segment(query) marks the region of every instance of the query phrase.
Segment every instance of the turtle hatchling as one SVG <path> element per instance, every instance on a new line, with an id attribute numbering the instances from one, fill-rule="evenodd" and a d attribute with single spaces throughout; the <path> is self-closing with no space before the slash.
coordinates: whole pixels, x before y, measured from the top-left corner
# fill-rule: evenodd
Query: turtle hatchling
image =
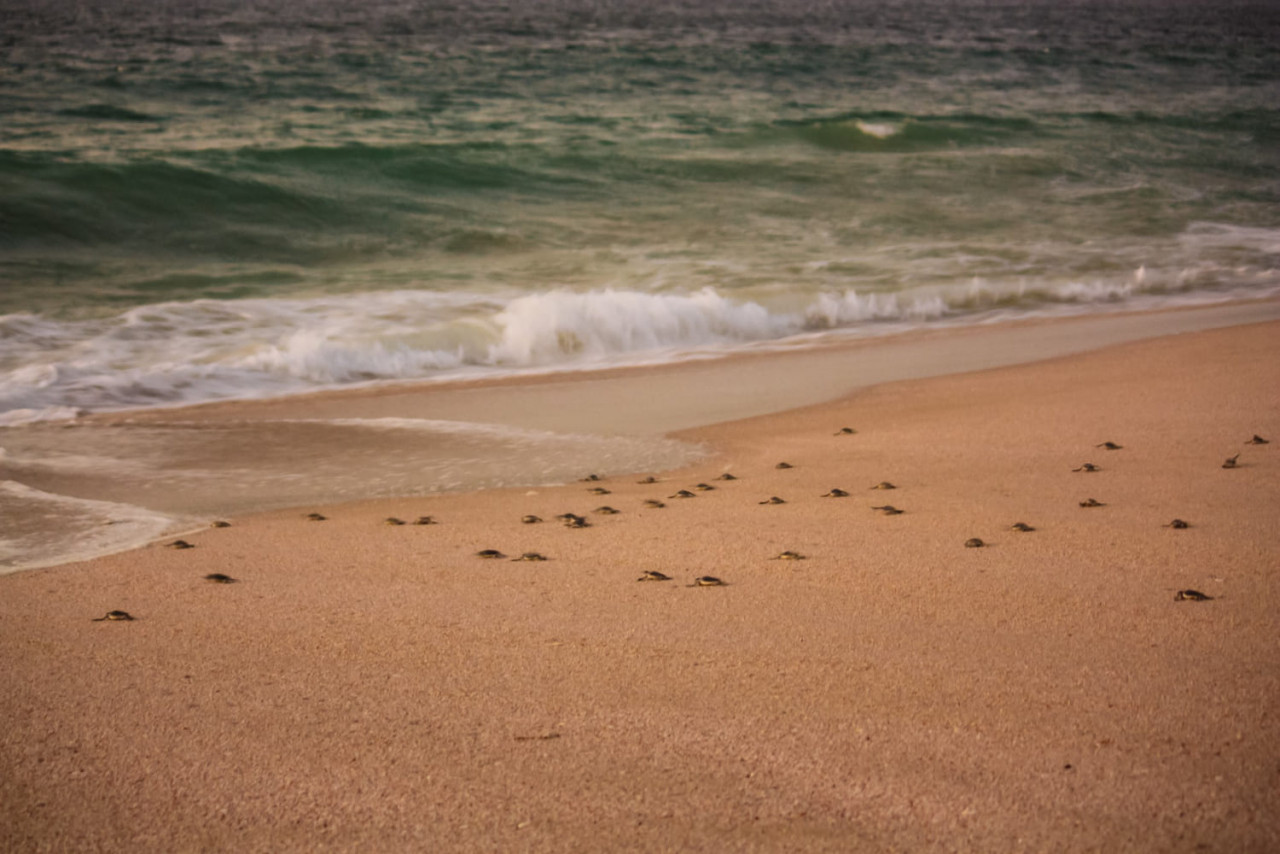
<path id="1" fill-rule="evenodd" d="M 714 479 L 720 481 L 732 481 L 738 479 L 736 476 L 726 471 Z"/>
<path id="2" fill-rule="evenodd" d="M 1100 467 L 1094 464 L 1086 462 L 1079 467 L 1071 471 L 1076 472 L 1096 472 L 1101 470 Z"/>
<path id="3" fill-rule="evenodd" d="M 788 550 L 779 553 L 770 559 L 781 560 L 802 560 L 806 559 L 806 556 L 795 551 Z"/>
<path id="4" fill-rule="evenodd" d="M 848 427 L 842 427 L 835 435 L 849 435 L 854 434 L 857 432 L 854 428 Z"/>
<path id="5" fill-rule="evenodd" d="M 898 515 L 906 512 L 891 505 L 885 505 L 881 506 L 874 506 L 870 509 L 880 511 L 885 515 Z"/>
<path id="6" fill-rule="evenodd" d="M 1081 508 L 1089 508 L 1106 506 L 1104 503 L 1100 502 L 1093 498 L 1089 498 L 1078 503 Z"/>
<path id="7" fill-rule="evenodd" d="M 895 485 L 887 481 L 883 481 L 869 488 L 875 490 L 889 490 L 898 488 Z"/>
<path id="8" fill-rule="evenodd" d="M 545 561 L 548 559 L 541 554 L 536 552 L 526 552 L 518 557 L 511 560 L 516 561 L 527 561 L 532 562 Z"/>
<path id="9" fill-rule="evenodd" d="M 421 516 L 412 524 L 417 525 L 427 525 L 438 524 L 434 517 L 429 515 L 427 516 Z"/>
<path id="10" fill-rule="evenodd" d="M 792 464 L 785 462 L 781 462 L 775 465 L 775 469 L 783 470 L 784 469 L 790 469 L 794 467 Z"/>
<path id="11" fill-rule="evenodd" d="M 591 493 L 597 495 L 606 495 L 611 494 L 611 491 L 605 488 L 601 487 L 595 487 L 588 490 Z"/>
<path id="12" fill-rule="evenodd" d="M 236 579 L 228 575 L 221 573 L 212 573 L 203 577 L 207 580 L 214 583 L 225 584 L 235 583 Z"/>
<path id="13" fill-rule="evenodd" d="M 541 523 L 543 520 L 539 517 L 535 515 L 522 515 L 521 521 L 525 524 L 532 524 Z"/>
<path id="14" fill-rule="evenodd" d="M 773 496 L 768 499 L 757 503 L 761 505 L 781 505 L 787 502 L 783 499 L 777 496 Z"/>
<path id="15" fill-rule="evenodd" d="M 127 612 L 122 610 L 110 610 L 103 617 L 95 618 L 91 621 L 133 621 L 135 618 Z"/>
<path id="16" fill-rule="evenodd" d="M 594 509 L 593 513 L 603 515 L 615 515 L 620 513 L 620 511 L 608 505 L 605 505 Z"/>
<path id="17" fill-rule="evenodd" d="M 707 586 L 724 586 L 725 583 L 720 578 L 712 576 L 701 576 L 694 579 L 692 586 L 706 587 Z"/>
<path id="18" fill-rule="evenodd" d="M 651 570 L 644 570 L 641 577 L 636 580 L 641 581 L 663 581 L 672 580 L 671 577 L 659 571 Z"/>
<path id="19" fill-rule="evenodd" d="M 966 548 L 980 548 L 985 547 L 986 543 L 980 538 L 974 537 L 975 538 L 970 538 L 963 543 Z"/>
<path id="20" fill-rule="evenodd" d="M 182 539 L 179 539 L 167 544 L 166 547 L 168 548 L 180 550 L 185 549 L 195 548 L 194 545 Z"/>
<path id="21" fill-rule="evenodd" d="M 1185 529 L 1190 527 L 1189 523 L 1181 519 L 1175 518 L 1169 523 L 1163 526 L 1176 529 Z"/>
<path id="22" fill-rule="evenodd" d="M 1269 444 L 1269 440 L 1262 437 L 1260 435 L 1254 434 L 1251 439 L 1246 442 L 1246 444 L 1258 445 Z"/>
<path id="23" fill-rule="evenodd" d="M 654 484 L 659 482 L 654 476 L 649 476 L 637 482 L 637 483 L 642 484 Z"/>
<path id="24" fill-rule="evenodd" d="M 599 475 L 593 473 L 581 479 L 581 482 L 597 482 L 602 479 Z"/>
<path id="25" fill-rule="evenodd" d="M 485 559 L 499 559 L 507 557 L 502 553 L 495 549 L 485 549 L 476 553 L 476 556 Z"/>
<path id="26" fill-rule="evenodd" d="M 404 520 L 400 519 L 396 517 L 388 517 L 384 520 L 384 524 L 391 526 L 401 526 L 405 524 Z"/>
<path id="27" fill-rule="evenodd" d="M 696 494 L 688 490 L 682 489 L 676 493 L 668 497 L 671 498 L 692 498 L 696 497 Z"/>
<path id="28" fill-rule="evenodd" d="M 694 488 L 700 491 L 712 491 L 716 489 L 715 487 L 709 484 L 705 483 L 697 483 Z"/>
<path id="29" fill-rule="evenodd" d="M 326 521 L 327 517 L 317 512 L 313 512 L 306 515 L 305 518 L 311 521 Z"/>
<path id="30" fill-rule="evenodd" d="M 654 499 L 647 499 L 642 503 L 647 507 L 658 509 L 665 508 L 666 506 L 664 502 Z"/>
<path id="31" fill-rule="evenodd" d="M 1037 530 L 1033 527 L 1023 522 L 1018 522 L 1011 525 L 1011 530 L 1022 532 L 1031 532 Z"/>
<path id="32" fill-rule="evenodd" d="M 1106 441 L 1095 446 L 1096 448 L 1100 448 L 1108 450 L 1117 450 L 1123 447 L 1112 441 Z"/>
<path id="33" fill-rule="evenodd" d="M 1239 454 L 1237 454 L 1224 461 L 1221 467 L 1225 469 L 1229 469 L 1237 467 Z"/>
<path id="34" fill-rule="evenodd" d="M 231 523 L 227 521 L 223 520 L 216 520 L 211 523 L 211 528 L 226 528 L 231 527 Z"/>
<path id="35" fill-rule="evenodd" d="M 1196 590 L 1192 589 L 1179 590 L 1175 595 L 1175 601 L 1208 601 L 1215 598 Z"/>
<path id="36" fill-rule="evenodd" d="M 563 518 L 564 526 L 572 528 L 582 528 L 589 527 L 590 523 L 583 517 L 572 514 L 566 514 Z"/>
<path id="37" fill-rule="evenodd" d="M 850 496 L 848 492 L 838 488 L 832 488 L 829 492 L 820 497 L 830 497 L 835 498 L 846 497 Z"/>

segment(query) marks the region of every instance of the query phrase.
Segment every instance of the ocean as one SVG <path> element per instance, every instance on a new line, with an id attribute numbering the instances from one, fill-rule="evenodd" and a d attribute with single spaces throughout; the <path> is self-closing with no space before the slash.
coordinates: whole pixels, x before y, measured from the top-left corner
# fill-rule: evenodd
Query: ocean
<path id="1" fill-rule="evenodd" d="M 50 493 L 32 471 L 76 472 L 76 455 L 51 450 L 53 426 L 90 414 L 413 380 L 453 380 L 679 361 L 939 327 L 1247 300 L 1280 294 L 1280 8 L 1271 2 L 838 0 L 446 2 L 299 0 L 0 0 L 0 505 L 26 508 L 0 517 L 0 565 L 30 565 L 31 503 L 103 501 L 68 476 Z M 74 503 L 74 512 L 168 517 L 174 510 L 110 501 L 108 511 Z M 445 477 L 418 489 L 474 487 L 477 479 Z M 139 465 L 137 441 L 110 453 Z M 85 473 L 104 458 L 82 454 Z M 642 453 L 654 465 L 680 458 Z"/>

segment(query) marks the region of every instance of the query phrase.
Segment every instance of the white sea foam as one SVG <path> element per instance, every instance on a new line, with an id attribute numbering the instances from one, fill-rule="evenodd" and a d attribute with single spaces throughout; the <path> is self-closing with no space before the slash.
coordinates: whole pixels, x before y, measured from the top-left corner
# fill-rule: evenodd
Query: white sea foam
<path id="1" fill-rule="evenodd" d="M 1093 278 L 1014 278 L 896 289 L 822 288 L 805 293 L 784 286 L 738 291 L 707 288 L 690 292 L 625 289 L 555 290 L 540 293 L 395 291 L 286 299 L 210 300 L 150 305 L 90 320 L 56 320 L 22 313 L 0 317 L 0 427 L 44 420 L 73 418 L 82 412 L 277 395 L 346 384 L 409 379 L 446 378 L 497 372 L 569 369 L 705 357 L 740 348 L 811 340 L 815 334 L 871 334 L 940 322 L 977 322 L 1050 313 L 1149 308 L 1172 303 L 1264 296 L 1280 287 L 1280 271 L 1231 269 L 1206 262 L 1180 271 L 1143 266 L 1140 272 Z M 1280 231 L 1197 223 L 1182 240 L 1259 251 L 1280 251 Z"/>

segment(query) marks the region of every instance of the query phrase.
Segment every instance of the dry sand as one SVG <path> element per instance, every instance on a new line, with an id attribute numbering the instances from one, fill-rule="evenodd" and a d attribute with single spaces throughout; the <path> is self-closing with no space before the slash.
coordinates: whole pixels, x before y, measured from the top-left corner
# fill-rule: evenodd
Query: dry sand
<path id="1" fill-rule="evenodd" d="M 1280 323 L 1173 336 L 1025 366 L 880 386 L 828 404 L 686 433 L 719 449 L 716 457 L 647 486 L 611 472 L 595 497 L 585 483 L 262 514 L 187 537 L 196 549 L 148 548 L 85 563 L 0 577 L 0 656 L 8 682 L 0 703 L 0 850 L 799 851 L 1280 851 Z M 475 558 L 485 548 L 547 554 L 543 563 Z M 589 517 L 592 527 L 571 531 L 550 517 L 569 510 Z M 389 526 L 382 518 L 426 515 L 440 524 Z M 132 612 L 134 622 L 91 622 L 112 608 Z M 703 481 L 718 487 L 687 499 L 666 497 Z M 1174 601 L 1185 587 L 1216 597 L 1206 602 Z M 687 586 L 708 573 L 725 579 L 725 587 Z M 232 586 L 203 581 L 211 571 L 238 577 Z M 650 568 L 676 580 L 636 583 Z M 906 513 L 888 517 L 870 509 L 888 502 Z M 588 512 L 605 503 L 623 512 L 607 517 Z M 785 549 L 808 559 L 770 560 Z M 1244 444 L 1256 432 L 1273 444 Z"/>

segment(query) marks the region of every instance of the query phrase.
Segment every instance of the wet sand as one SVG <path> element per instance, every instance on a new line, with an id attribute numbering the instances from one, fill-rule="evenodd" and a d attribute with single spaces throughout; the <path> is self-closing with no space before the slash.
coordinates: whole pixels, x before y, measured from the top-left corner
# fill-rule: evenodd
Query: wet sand
<path id="1" fill-rule="evenodd" d="M 0 653 L 10 686 L 0 697 L 0 850 L 832 850 L 1275 850 L 1280 847 L 1280 616 L 1280 529 L 1280 323 L 1175 335 L 1027 365 L 874 386 L 835 402 L 678 433 L 716 453 L 651 485 L 613 472 L 597 483 L 389 500 L 252 515 L 186 537 L 195 549 L 146 548 L 84 563 L 0 577 Z M 478 559 L 491 547 L 512 556 L 538 550 L 547 562 Z M 569 530 L 551 517 L 580 512 L 592 525 Z M 128 610 L 134 622 L 91 622 L 111 609 Z M 1174 601 L 1183 589 L 1202 590 L 1212 601 Z M 644 570 L 661 570 L 674 580 L 637 583 Z M 723 578 L 724 587 L 689 586 L 703 574 Z M 431 514 L 439 525 L 386 525 Z M 228 586 L 203 580 L 214 571 L 238 578 Z M 790 549 L 805 560 L 770 559 Z M 1244 444 L 1256 432 L 1272 444 Z"/>

